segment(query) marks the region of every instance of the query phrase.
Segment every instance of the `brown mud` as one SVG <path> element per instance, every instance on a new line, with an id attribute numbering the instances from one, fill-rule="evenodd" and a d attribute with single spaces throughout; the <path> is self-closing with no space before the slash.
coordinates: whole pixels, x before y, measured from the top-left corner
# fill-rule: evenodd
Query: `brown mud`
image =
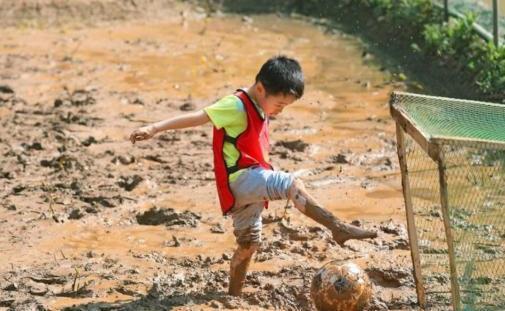
<path id="1" fill-rule="evenodd" d="M 205 9 L 182 2 L 164 1 L 111 2 L 112 12 L 95 8 L 96 2 L 83 0 L 55 11 L 55 1 L 2 2 L 1 14 L 5 16 L 0 45 L 0 223 L 0 310 L 198 310 L 202 309 L 295 310 L 315 310 L 309 296 L 311 278 L 322 265 L 331 260 L 353 260 L 365 270 L 374 284 L 374 299 L 368 310 L 417 310 L 394 139 L 394 125 L 388 114 L 388 93 L 407 87 L 374 62 L 374 55 L 359 40 L 338 31 L 329 32 L 305 19 L 268 15 L 249 17 L 216 13 L 209 16 Z M 235 246 L 230 219 L 221 217 L 213 179 L 210 126 L 160 134 L 153 139 L 131 145 L 127 138 L 133 128 L 200 108 L 240 87 L 250 85 L 260 65 L 269 57 L 282 52 L 299 59 L 306 73 L 307 94 L 272 122 L 272 159 L 277 168 L 292 172 L 304 180 L 308 189 L 325 207 L 343 220 L 380 231 L 377 240 L 349 241 L 342 248 L 331 239 L 331 234 L 284 202 L 275 202 L 264 214 L 264 242 L 251 264 L 242 298 L 227 296 L 229 263 Z"/>

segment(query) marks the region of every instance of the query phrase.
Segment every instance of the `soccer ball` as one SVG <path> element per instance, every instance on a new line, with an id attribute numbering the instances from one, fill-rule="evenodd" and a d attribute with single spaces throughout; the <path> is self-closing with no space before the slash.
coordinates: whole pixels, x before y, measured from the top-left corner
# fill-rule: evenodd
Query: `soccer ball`
<path id="1" fill-rule="evenodd" d="M 319 311 L 355 311 L 362 310 L 369 302 L 372 296 L 372 288 L 370 280 L 364 271 L 354 263 L 350 262 L 342 264 L 336 261 L 332 261 L 324 265 L 313 278 L 311 286 L 311 295 L 316 307 Z"/>

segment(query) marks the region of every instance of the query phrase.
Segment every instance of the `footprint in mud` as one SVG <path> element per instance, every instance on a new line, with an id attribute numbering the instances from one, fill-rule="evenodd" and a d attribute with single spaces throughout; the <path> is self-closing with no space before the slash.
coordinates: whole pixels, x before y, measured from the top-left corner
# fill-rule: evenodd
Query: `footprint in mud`
<path id="1" fill-rule="evenodd" d="M 122 176 L 120 177 L 118 183 L 117 181 L 118 186 L 119 186 L 127 191 L 132 191 L 138 184 L 144 180 L 141 176 L 137 175 L 135 175 L 126 177 Z"/>
<path id="2" fill-rule="evenodd" d="M 382 287 L 390 288 L 394 288 L 404 286 L 408 287 L 413 286 L 414 282 L 410 270 L 406 268 L 402 267 L 391 267 L 387 268 L 379 267 L 368 267 L 366 271 L 371 280 L 376 284 Z"/>
<path id="3" fill-rule="evenodd" d="M 118 164 L 116 163 L 120 163 L 124 165 L 128 165 L 134 163 L 136 159 L 135 158 L 134 156 L 128 155 L 118 155 L 120 156 L 115 156 L 111 161 L 111 163 Z"/>
<path id="4" fill-rule="evenodd" d="M 210 231 L 213 233 L 221 234 L 225 233 L 225 229 L 223 228 L 222 224 L 219 223 L 211 227 Z"/>
<path id="5" fill-rule="evenodd" d="M 12 99 L 15 95 L 15 93 L 13 89 L 10 86 L 6 85 L 0 85 L 0 104 L 7 102 Z"/>
<path id="6" fill-rule="evenodd" d="M 283 147 L 293 152 L 304 152 L 309 145 L 298 138 L 297 140 L 289 141 L 279 141 L 275 143 L 276 148 L 277 147 Z"/>
<path id="7" fill-rule="evenodd" d="M 349 156 L 345 154 L 341 153 L 336 154 L 338 155 L 333 155 L 329 158 L 329 162 L 335 164 L 348 164 L 350 163 Z"/>
<path id="8" fill-rule="evenodd" d="M 66 94 L 60 98 L 57 98 L 54 102 L 54 107 L 57 108 L 65 105 L 76 106 L 81 106 L 92 105 L 96 103 L 95 98 L 91 94 L 91 92 L 84 90 L 76 90 L 71 93 L 66 89 Z"/>
<path id="9" fill-rule="evenodd" d="M 193 103 L 189 102 L 187 102 L 185 103 L 178 108 L 182 111 L 192 111 L 196 109 L 196 107 Z"/>
<path id="10" fill-rule="evenodd" d="M 71 112 L 69 112 L 65 113 L 59 114 L 59 120 L 68 124 L 76 124 L 88 126 L 91 124 L 89 119 L 79 114 L 75 114 Z"/>
<path id="11" fill-rule="evenodd" d="M 99 143 L 96 139 L 95 137 L 91 136 L 89 136 L 89 137 L 82 141 L 81 143 L 82 145 L 87 147 L 91 145 L 91 144 L 95 144 Z"/>
<path id="12" fill-rule="evenodd" d="M 85 216 L 84 212 L 80 209 L 78 208 L 74 208 L 76 209 L 72 209 L 68 216 L 68 219 L 71 220 L 76 220 L 80 219 Z"/>
<path id="13" fill-rule="evenodd" d="M 77 169 L 77 170 L 81 170 L 83 169 L 83 165 L 78 161 L 76 157 L 69 155 L 65 154 L 63 154 L 50 160 L 42 160 L 40 161 L 40 165 L 44 167 L 50 167 L 56 170 L 57 171 L 63 170 L 67 171 Z"/>
<path id="14" fill-rule="evenodd" d="M 164 224 L 168 227 L 169 226 L 176 226 L 174 225 L 189 227 L 196 227 L 200 221 L 201 216 L 189 211 L 177 212 L 171 208 L 160 208 L 154 207 L 149 210 L 136 216 L 137 222 L 142 225 L 155 225 L 153 226 Z"/>

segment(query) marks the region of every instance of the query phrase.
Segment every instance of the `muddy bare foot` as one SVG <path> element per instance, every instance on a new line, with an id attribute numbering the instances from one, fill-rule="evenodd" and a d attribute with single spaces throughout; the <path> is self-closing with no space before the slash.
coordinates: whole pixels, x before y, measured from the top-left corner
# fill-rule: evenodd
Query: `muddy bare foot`
<path id="1" fill-rule="evenodd" d="M 370 238 L 377 238 L 377 232 L 369 230 L 362 229 L 356 226 L 340 222 L 332 231 L 333 238 L 341 247 L 347 240 L 354 239 L 358 239 L 358 240 Z"/>
<path id="2" fill-rule="evenodd" d="M 258 245 L 253 244 L 245 247 L 240 245 L 234 254 L 231 260 L 230 269 L 230 281 L 228 293 L 233 296 L 240 296 L 242 292 L 247 271 L 249 265 L 253 254 L 258 249 Z"/>

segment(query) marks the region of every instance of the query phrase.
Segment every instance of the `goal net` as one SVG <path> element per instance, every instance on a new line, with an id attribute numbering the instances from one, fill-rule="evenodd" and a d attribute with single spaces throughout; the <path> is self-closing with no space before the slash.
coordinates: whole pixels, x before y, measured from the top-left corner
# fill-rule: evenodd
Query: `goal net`
<path id="1" fill-rule="evenodd" d="M 419 303 L 428 310 L 505 310 L 505 105 L 395 92 L 391 96 L 390 105 L 391 113 L 396 122 L 398 154 L 400 162 L 410 244 Z"/>

